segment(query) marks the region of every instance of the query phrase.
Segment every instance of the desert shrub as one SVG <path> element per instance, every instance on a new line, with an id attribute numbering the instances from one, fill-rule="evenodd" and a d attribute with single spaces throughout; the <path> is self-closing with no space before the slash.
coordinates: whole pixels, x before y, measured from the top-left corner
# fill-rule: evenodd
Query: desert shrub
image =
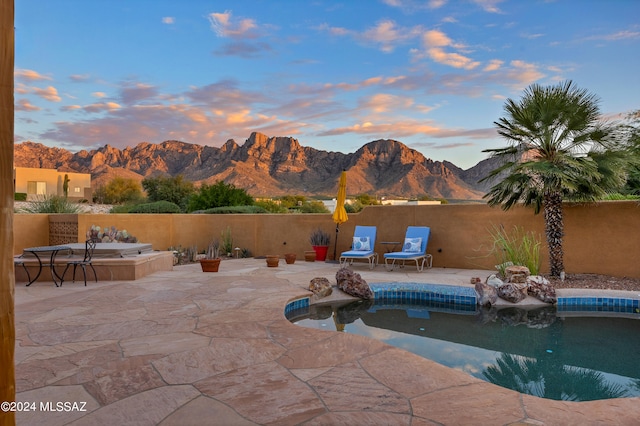
<path id="1" fill-rule="evenodd" d="M 253 205 L 254 201 L 252 197 L 242 188 L 237 188 L 232 184 L 227 184 L 223 181 L 219 181 L 213 185 L 202 184 L 198 191 L 189 198 L 187 209 L 188 212 L 211 209 L 216 207 L 237 206 Z"/>
<path id="2" fill-rule="evenodd" d="M 253 214 L 268 213 L 265 209 L 259 206 L 252 205 L 250 206 L 234 206 L 218 207 L 205 210 L 199 212 L 199 213 L 212 214 Z"/>
<path id="3" fill-rule="evenodd" d="M 181 207 L 176 204 L 172 202 L 166 201 L 157 201 L 155 202 L 138 204 L 132 206 L 128 209 L 128 213 L 154 213 L 158 214 L 175 213 L 182 213 Z"/>
<path id="4" fill-rule="evenodd" d="M 272 200 L 261 200 L 255 202 L 255 205 L 264 208 L 266 212 L 271 213 L 287 213 L 288 209 L 281 204 L 276 202 Z"/>
<path id="5" fill-rule="evenodd" d="M 329 211 L 321 201 L 312 200 L 314 201 L 306 202 L 299 209 L 301 213 L 330 213 Z"/>
<path id="6" fill-rule="evenodd" d="M 148 177 L 142 180 L 141 184 L 147 195 L 149 202 L 162 201 L 167 201 L 172 202 L 178 205 L 184 210 L 186 210 L 189 198 L 197 192 L 193 182 L 186 180 L 181 174 L 173 177 L 167 176 Z"/>
<path id="7" fill-rule="evenodd" d="M 30 202 L 28 206 L 21 209 L 20 212 L 27 213 L 80 213 L 82 210 L 78 204 L 71 202 L 64 197 L 55 195 L 50 196 L 46 196 L 40 200 Z"/>
<path id="8" fill-rule="evenodd" d="M 356 200 L 349 203 L 345 203 L 344 207 L 347 213 L 356 213 L 360 212 L 364 208 L 363 204 Z"/>
<path id="9" fill-rule="evenodd" d="M 105 185 L 97 188 L 93 195 L 94 201 L 101 204 L 124 204 L 138 201 L 143 199 L 142 191 L 140 183 L 133 179 L 129 178 L 115 177 Z"/>
<path id="10" fill-rule="evenodd" d="M 518 226 L 514 226 L 511 232 L 507 232 L 503 226 L 494 226 L 490 231 L 492 246 L 490 253 L 495 257 L 497 263 L 496 267 L 500 275 L 504 277 L 505 268 L 510 265 L 515 265 L 526 266 L 532 275 L 538 275 L 540 270 L 540 248 L 541 246 L 540 237 L 531 232 L 525 232 L 523 228 Z"/>

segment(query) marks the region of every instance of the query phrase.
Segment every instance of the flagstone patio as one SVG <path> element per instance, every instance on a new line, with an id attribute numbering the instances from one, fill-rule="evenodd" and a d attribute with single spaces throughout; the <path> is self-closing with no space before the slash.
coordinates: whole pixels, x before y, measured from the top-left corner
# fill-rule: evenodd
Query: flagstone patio
<path id="1" fill-rule="evenodd" d="M 284 318 L 284 307 L 289 300 L 305 294 L 310 278 L 324 276 L 333 281 L 338 264 L 299 261 L 287 266 L 282 259 L 279 268 L 267 268 L 263 259 L 236 259 L 223 261 L 219 273 L 202 273 L 198 264 L 179 266 L 135 280 L 66 284 L 58 289 L 50 282 L 38 282 L 29 287 L 16 283 L 16 361 L 17 401 L 35 403 L 36 411 L 16 413 L 18 425 L 85 425 L 106 424 L 129 425 L 258 425 L 435 425 L 439 424 L 534 425 L 637 424 L 640 417 L 640 398 L 579 402 L 552 401 L 521 394 L 488 383 L 401 350 L 362 336 L 297 327 Z M 371 272 L 365 265 L 353 267 L 369 282 L 401 281 L 467 285 L 472 276 L 487 277 L 488 271 L 445 269 L 385 271 L 381 265 Z"/>

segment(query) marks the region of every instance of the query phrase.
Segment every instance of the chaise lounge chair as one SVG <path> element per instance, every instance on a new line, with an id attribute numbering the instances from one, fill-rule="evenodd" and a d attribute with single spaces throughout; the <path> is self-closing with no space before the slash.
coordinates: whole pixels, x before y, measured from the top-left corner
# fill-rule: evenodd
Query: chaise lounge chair
<path id="1" fill-rule="evenodd" d="M 430 228 L 426 227 L 408 226 L 406 233 L 402 251 L 398 252 L 384 253 L 385 268 L 390 271 L 396 268 L 396 261 L 400 267 L 404 266 L 406 261 L 415 261 L 418 272 L 422 272 L 426 263 L 429 269 L 432 265 L 432 256 L 426 253 L 427 246 L 430 233 Z"/>
<path id="2" fill-rule="evenodd" d="M 376 236 L 376 226 L 355 226 L 352 249 L 348 251 L 342 252 L 339 259 L 341 267 L 347 266 L 347 264 L 352 265 L 354 260 L 367 260 L 369 263 L 369 268 L 372 269 L 378 264 L 378 254 L 374 251 Z"/>

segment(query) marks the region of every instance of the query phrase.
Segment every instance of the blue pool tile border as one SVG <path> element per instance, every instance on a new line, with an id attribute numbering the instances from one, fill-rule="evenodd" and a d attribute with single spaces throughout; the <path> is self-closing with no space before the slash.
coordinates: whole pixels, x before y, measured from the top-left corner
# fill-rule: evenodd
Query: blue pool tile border
<path id="1" fill-rule="evenodd" d="M 460 306 L 475 306 L 477 303 L 477 296 L 474 288 L 436 284 L 412 283 L 400 282 L 391 282 L 387 283 L 380 283 L 370 284 L 370 287 L 374 294 L 374 299 L 376 303 L 394 302 L 419 304 L 427 302 L 432 302 L 438 304 Z"/>
<path id="2" fill-rule="evenodd" d="M 557 313 L 568 312 L 604 312 L 621 313 L 640 314 L 640 300 L 628 298 L 610 297 L 585 296 L 581 297 L 562 297 L 557 299 Z"/>
<path id="3" fill-rule="evenodd" d="M 305 297 L 289 302 L 285 307 L 285 312 L 284 310 L 285 317 L 289 320 L 296 318 L 300 316 L 305 316 L 309 314 L 310 310 L 310 302 L 309 297 Z"/>
<path id="4" fill-rule="evenodd" d="M 387 283 L 373 283 L 369 285 L 374 294 L 374 301 L 378 309 L 385 307 L 389 309 L 396 305 L 416 305 L 443 312 L 466 313 L 476 313 L 477 297 L 474 288 L 449 285 L 399 282 L 389 282 Z M 635 314 L 640 316 L 640 299 L 632 298 L 585 296 L 576 297 L 558 297 L 555 310 L 559 314 L 563 313 L 594 312 Z M 310 297 L 305 297 L 288 302 L 285 308 L 285 316 L 288 320 L 301 316 L 309 315 L 310 309 Z"/>

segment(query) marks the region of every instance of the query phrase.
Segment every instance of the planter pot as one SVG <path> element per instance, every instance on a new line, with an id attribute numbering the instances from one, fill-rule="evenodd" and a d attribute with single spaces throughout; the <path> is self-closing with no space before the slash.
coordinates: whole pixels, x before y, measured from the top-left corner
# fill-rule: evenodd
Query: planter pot
<path id="1" fill-rule="evenodd" d="M 278 267 L 279 263 L 279 256 L 275 255 L 267 255 L 266 258 L 266 262 L 268 267 Z"/>
<path id="2" fill-rule="evenodd" d="M 312 250 L 310 251 L 306 251 L 304 252 L 305 256 L 305 261 L 310 262 L 315 262 L 316 258 L 316 252 Z"/>
<path id="3" fill-rule="evenodd" d="M 313 246 L 313 248 L 316 253 L 316 260 L 319 261 L 325 261 L 328 249 L 328 246 Z"/>
<path id="4" fill-rule="evenodd" d="M 287 264 L 294 264 L 296 259 L 296 254 L 294 253 L 288 253 L 283 256 L 285 256 L 285 260 Z"/>
<path id="5" fill-rule="evenodd" d="M 201 267 L 203 272 L 218 272 L 219 266 L 221 259 L 219 258 L 215 258 L 217 259 L 201 259 L 200 261 Z"/>

